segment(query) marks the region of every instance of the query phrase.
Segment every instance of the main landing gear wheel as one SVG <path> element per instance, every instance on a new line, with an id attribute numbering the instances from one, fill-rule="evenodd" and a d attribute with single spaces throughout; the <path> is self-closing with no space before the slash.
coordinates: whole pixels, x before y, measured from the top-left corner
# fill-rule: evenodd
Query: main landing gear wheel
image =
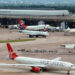
<path id="1" fill-rule="evenodd" d="M 37 38 L 40 36 L 36 35 L 36 39 Z"/>
<path id="2" fill-rule="evenodd" d="M 29 35 L 29 38 L 33 38 L 33 35 Z"/>
<path id="3" fill-rule="evenodd" d="M 69 72 L 68 70 L 67 75 L 70 75 L 70 71 Z"/>

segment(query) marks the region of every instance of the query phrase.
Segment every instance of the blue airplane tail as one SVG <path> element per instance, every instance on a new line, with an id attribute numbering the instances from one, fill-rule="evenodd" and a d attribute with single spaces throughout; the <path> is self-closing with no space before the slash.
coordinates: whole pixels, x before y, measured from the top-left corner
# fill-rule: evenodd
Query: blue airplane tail
<path id="1" fill-rule="evenodd" d="M 24 30 L 24 27 L 21 25 L 19 26 L 20 30 Z"/>
<path id="2" fill-rule="evenodd" d="M 26 29 L 27 26 L 19 19 L 18 18 L 18 22 L 20 30 L 22 30 Z"/>

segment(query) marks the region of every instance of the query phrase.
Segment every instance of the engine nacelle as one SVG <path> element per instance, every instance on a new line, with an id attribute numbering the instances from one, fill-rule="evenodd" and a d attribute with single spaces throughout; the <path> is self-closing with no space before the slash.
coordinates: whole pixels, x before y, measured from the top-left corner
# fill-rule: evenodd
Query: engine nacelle
<path id="1" fill-rule="evenodd" d="M 37 72 L 37 73 L 41 71 L 42 70 L 38 67 L 33 67 L 32 70 L 33 72 Z"/>

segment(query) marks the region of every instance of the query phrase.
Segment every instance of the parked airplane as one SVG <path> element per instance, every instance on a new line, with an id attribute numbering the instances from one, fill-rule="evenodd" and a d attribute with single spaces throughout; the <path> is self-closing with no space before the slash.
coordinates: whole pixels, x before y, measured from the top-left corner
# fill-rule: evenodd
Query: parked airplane
<path id="1" fill-rule="evenodd" d="M 64 31 L 68 32 L 75 32 L 75 29 L 71 29 L 69 28 Z"/>
<path id="2" fill-rule="evenodd" d="M 23 66 L 25 66 L 32 67 L 31 71 L 39 73 L 37 72 L 40 72 L 44 70 L 44 69 L 49 70 L 49 69 L 52 70 L 50 69 L 55 70 L 68 71 L 68 75 L 69 74 L 71 70 L 75 70 L 75 65 L 71 63 L 67 62 L 60 61 L 61 57 L 56 58 L 52 60 L 42 59 L 37 58 L 25 57 L 20 56 L 16 54 L 13 50 L 13 49 L 9 43 L 7 43 L 7 46 L 9 55 L 9 59 L 16 61 L 16 62 L 20 64 L 0 64 L 0 66 L 20 66 L 18 67 Z"/>
<path id="3" fill-rule="evenodd" d="M 18 29 L 18 25 L 9 25 L 8 28 L 11 29 Z"/>
<path id="4" fill-rule="evenodd" d="M 28 35 L 29 35 L 30 39 L 31 38 L 35 36 L 38 37 L 40 36 L 44 37 L 48 36 L 48 32 L 46 31 L 37 31 L 27 30 L 25 29 L 25 25 L 21 24 L 19 27 L 20 28 L 20 32 L 24 33 Z"/>
<path id="5" fill-rule="evenodd" d="M 49 25 L 47 28 L 48 30 L 53 31 L 60 31 L 60 27 L 56 27 L 52 26 Z"/>
<path id="6" fill-rule="evenodd" d="M 36 31 L 24 30 L 19 31 L 23 33 L 24 33 L 28 35 L 29 35 L 30 38 L 35 37 L 33 36 L 37 37 L 41 36 L 44 37 L 48 36 L 48 32 L 40 31 Z"/>
<path id="7" fill-rule="evenodd" d="M 73 29 L 70 28 L 66 22 L 65 25 L 65 30 L 63 31 L 68 32 L 75 32 L 75 28 Z"/>
<path id="8" fill-rule="evenodd" d="M 29 30 L 45 30 L 43 29 L 48 28 L 48 25 L 42 25 L 32 26 L 28 26 L 24 24 L 22 20 L 18 19 L 18 21 L 19 25 L 23 25 L 24 27 L 24 29 Z"/>

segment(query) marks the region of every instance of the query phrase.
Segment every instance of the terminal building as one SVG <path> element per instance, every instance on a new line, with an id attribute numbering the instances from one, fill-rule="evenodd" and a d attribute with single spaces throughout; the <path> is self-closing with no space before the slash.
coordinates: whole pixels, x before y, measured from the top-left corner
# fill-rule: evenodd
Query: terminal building
<path id="1" fill-rule="evenodd" d="M 59 24 L 63 21 L 67 21 L 71 20 L 68 18 L 70 13 L 69 12 L 68 10 L 22 10 L 8 9 L 0 9 L 0 24 L 5 26 L 9 25 L 13 25 L 17 24 L 17 19 L 22 19 L 25 23 L 27 25 L 36 25 L 40 23 L 40 22 L 44 22 L 45 24 L 56 25 L 54 26 L 61 25 Z"/>
<path id="2" fill-rule="evenodd" d="M 0 11 L 0 15 L 5 15 L 18 16 L 53 16 L 60 15 L 58 16 L 65 15 L 69 15 L 69 11 L 67 10 L 17 10 L 5 9 L 1 9 Z"/>

